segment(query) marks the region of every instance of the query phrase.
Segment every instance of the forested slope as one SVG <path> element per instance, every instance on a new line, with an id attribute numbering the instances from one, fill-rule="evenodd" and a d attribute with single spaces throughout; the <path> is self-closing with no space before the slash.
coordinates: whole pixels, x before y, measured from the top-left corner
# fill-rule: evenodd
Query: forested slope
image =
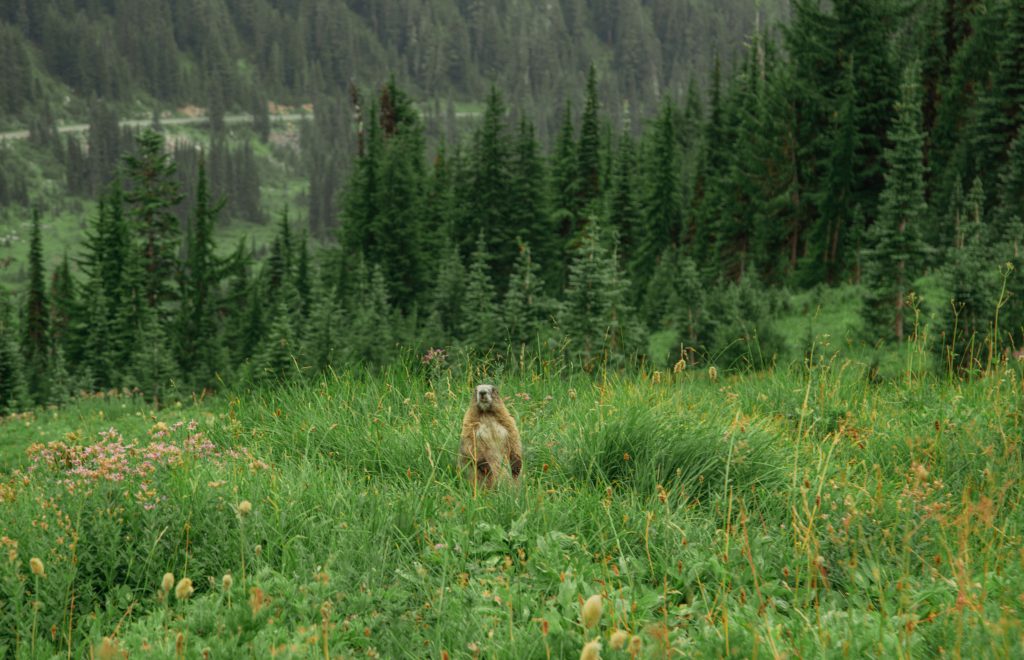
<path id="1" fill-rule="evenodd" d="M 131 102 L 144 95 L 160 102 L 248 108 L 257 99 L 309 101 L 313 92 L 376 83 L 393 74 L 419 98 L 481 99 L 494 83 L 528 109 L 557 105 L 565 95 L 582 91 L 581 79 L 591 61 L 601 63 L 606 76 L 606 97 L 630 102 L 637 109 L 651 108 L 665 92 L 680 94 L 693 78 L 704 81 L 716 54 L 731 58 L 753 30 L 757 13 L 768 22 L 783 16 L 787 0 L 766 0 L 759 11 L 750 0 L 564 0 L 542 3 L 518 1 L 438 0 L 426 3 L 415 0 L 245 0 L 13 0 L 0 6 L 1 113 L 20 114 L 42 100 L 58 98 L 43 82 L 59 81 L 79 97 Z"/>

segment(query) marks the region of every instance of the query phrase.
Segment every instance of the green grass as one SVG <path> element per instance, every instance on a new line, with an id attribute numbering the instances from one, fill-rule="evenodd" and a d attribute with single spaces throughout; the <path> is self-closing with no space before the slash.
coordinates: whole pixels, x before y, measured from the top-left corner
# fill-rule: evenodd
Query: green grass
<path id="1" fill-rule="evenodd" d="M 576 657 L 585 641 L 601 637 L 605 657 L 630 657 L 607 644 L 616 627 L 639 636 L 642 657 L 689 656 L 913 657 L 943 653 L 1019 658 L 1024 629 L 1020 373 L 1008 367 L 972 383 L 947 383 L 909 369 L 893 381 L 870 384 L 866 365 L 824 352 L 812 365 L 712 380 L 707 373 L 568 376 L 549 363 L 498 371 L 477 363 L 425 375 L 416 367 L 332 374 L 318 382 L 223 395 L 199 404 L 156 411 L 132 397 L 90 398 L 65 408 L 3 421 L 7 474 L 0 493 L 0 648 L 21 658 L 54 653 L 85 657 L 105 644 L 136 654 L 229 657 L 346 657 L 375 653 L 382 657 Z M 476 494 L 455 475 L 457 435 L 470 384 L 482 380 L 496 381 L 521 427 L 527 454 L 524 480 L 517 488 Z M 89 447 L 117 447 L 98 435 L 112 426 L 139 446 L 81 476 L 66 475 Z M 603 595 L 604 612 L 597 630 L 580 626 L 580 605 L 591 594 Z M 195 593 L 182 601 L 160 590 L 163 573 L 192 578 Z M 152 471 L 137 477 L 149 445 L 162 456 Z M 31 556 L 45 563 L 45 578 L 30 574 Z M 38 441 L 64 442 L 45 451 L 24 449 Z M 194 418 L 194 430 L 173 423 Z"/>

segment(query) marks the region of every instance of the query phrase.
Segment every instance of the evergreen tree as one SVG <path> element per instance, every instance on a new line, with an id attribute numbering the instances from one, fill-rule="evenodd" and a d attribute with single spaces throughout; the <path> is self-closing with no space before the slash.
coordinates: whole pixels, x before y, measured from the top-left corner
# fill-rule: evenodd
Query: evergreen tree
<path id="1" fill-rule="evenodd" d="M 371 275 L 367 278 L 365 266 L 356 275 L 359 283 L 357 296 L 358 304 L 350 306 L 351 323 L 345 349 L 346 359 L 354 363 L 378 365 L 386 363 L 394 354 L 393 313 L 388 297 L 388 288 L 383 271 L 379 266 L 375 266 Z"/>
<path id="2" fill-rule="evenodd" d="M 567 337 L 570 356 L 588 371 L 600 365 L 620 363 L 640 346 L 641 333 L 633 313 L 625 300 L 629 282 L 623 277 L 615 255 L 609 253 L 601 240 L 601 228 L 599 223 L 592 223 L 584 234 L 569 266 L 569 276 L 563 304 L 559 314 L 559 330 Z"/>
<path id="3" fill-rule="evenodd" d="M 344 337 L 341 329 L 344 325 L 343 312 L 336 291 L 323 288 L 322 280 L 318 278 L 319 285 L 314 291 L 307 329 L 302 342 L 303 365 L 312 368 L 315 374 L 323 373 L 333 364 L 337 363 L 342 354 Z"/>
<path id="4" fill-rule="evenodd" d="M 294 339 L 295 335 L 290 316 L 283 301 L 279 300 L 270 313 L 270 326 L 266 337 L 254 361 L 254 377 L 260 380 L 264 379 L 280 381 L 288 378 L 295 368 L 294 356 L 298 354 L 298 348 Z"/>
<path id="5" fill-rule="evenodd" d="M 173 297 L 172 285 L 176 278 L 178 265 L 177 256 L 179 245 L 179 224 L 172 210 L 182 199 L 175 173 L 175 166 L 163 148 L 164 136 L 147 129 L 137 139 L 137 153 L 125 158 L 125 175 L 130 186 L 124 197 L 130 207 L 129 216 L 141 241 L 146 280 L 144 290 L 150 307 L 158 307 Z"/>
<path id="6" fill-rule="evenodd" d="M 141 390 L 149 399 L 158 403 L 165 400 L 177 374 L 176 366 L 167 336 L 154 310 L 143 304 L 140 309 L 139 326 L 136 330 L 138 345 L 133 352 L 124 378 L 128 384 Z"/>
<path id="7" fill-rule="evenodd" d="M 911 65 L 905 73 L 900 99 L 896 106 L 896 119 L 889 137 L 894 146 L 886 152 L 887 171 L 879 211 L 879 219 L 869 230 L 872 241 L 865 272 L 868 291 L 865 301 L 864 315 L 868 330 L 875 338 L 903 340 L 905 335 L 905 300 L 920 266 L 924 248 L 918 236 L 929 210 L 925 198 L 921 102 L 918 68 Z"/>
<path id="8" fill-rule="evenodd" d="M 50 342 L 49 313 L 45 283 L 40 220 L 38 211 L 34 211 L 28 259 L 29 271 L 29 285 L 27 294 L 22 349 L 27 372 L 27 382 L 30 394 L 36 403 L 43 403 L 47 400 L 48 376 L 48 359 L 50 351 Z"/>
<path id="9" fill-rule="evenodd" d="M 442 345 L 454 339 L 463 330 L 463 303 L 467 286 L 466 272 L 457 246 L 449 244 L 448 248 L 442 251 L 431 304 L 431 318 L 428 324 L 434 336 L 428 338 L 429 344 Z"/>
<path id="10" fill-rule="evenodd" d="M 642 208 L 643 228 L 640 233 L 632 272 L 639 290 L 643 290 L 654 269 L 658 257 L 666 246 L 678 245 L 683 223 L 683 205 L 681 183 L 679 179 L 679 157 L 671 102 L 666 101 L 656 123 L 652 151 L 647 173 L 648 186 L 643 196 Z"/>
<path id="11" fill-rule="evenodd" d="M 476 247 L 471 257 L 468 269 L 463 308 L 461 334 L 462 339 L 471 346 L 482 351 L 492 348 L 501 338 L 499 334 L 499 317 L 496 291 L 491 278 L 489 264 L 489 255 L 482 231 L 478 236 Z"/>
<path id="12" fill-rule="evenodd" d="M 601 196 L 601 162 L 596 71 L 592 63 L 589 70 L 586 88 L 586 99 L 582 119 L 579 145 L 577 150 L 578 166 L 577 178 L 578 182 L 579 208 L 585 210 Z"/>
<path id="13" fill-rule="evenodd" d="M 31 400 L 25 378 L 25 369 L 23 359 L 18 344 L 16 331 L 12 324 L 10 311 L 6 300 L 0 300 L 0 414 L 20 411 L 31 406 Z"/>
<path id="14" fill-rule="evenodd" d="M 563 244 L 571 245 L 579 229 L 579 209 L 578 205 L 580 184 L 578 176 L 579 172 L 577 152 L 570 104 L 566 102 L 562 125 L 557 138 L 551 165 L 552 205 L 552 221 Z"/>
<path id="15" fill-rule="evenodd" d="M 547 277 L 557 275 L 557 265 L 561 258 L 559 247 L 554 239 L 558 235 L 551 223 L 547 208 L 545 185 L 545 168 L 534 133 L 534 126 L 524 117 L 520 121 L 512 152 L 510 180 L 507 187 L 509 223 L 520 240 L 539 247 L 533 249 L 534 259 Z"/>
<path id="16" fill-rule="evenodd" d="M 638 180 L 636 174 L 637 161 L 634 142 L 628 132 L 624 132 L 621 136 L 616 155 L 611 182 L 611 188 L 608 205 L 608 217 L 610 226 L 615 232 L 620 256 L 624 263 L 632 264 L 639 248 L 641 211 L 638 199 Z"/>
<path id="17" fill-rule="evenodd" d="M 221 274 L 221 265 L 215 255 L 213 232 L 219 212 L 224 202 L 211 202 L 208 191 L 205 161 L 200 159 L 196 199 L 188 226 L 187 243 L 187 255 L 182 268 L 181 279 L 179 334 L 177 340 L 177 361 L 186 380 L 199 390 L 215 386 L 217 376 L 224 368 L 217 304 Z"/>
<path id="18" fill-rule="evenodd" d="M 540 265 L 533 261 L 530 246 L 526 243 L 519 243 L 519 255 L 515 264 L 501 310 L 502 316 L 501 320 L 506 334 L 505 338 L 512 348 L 537 341 L 555 310 L 554 303 L 545 294 L 546 285 L 542 278 Z"/>

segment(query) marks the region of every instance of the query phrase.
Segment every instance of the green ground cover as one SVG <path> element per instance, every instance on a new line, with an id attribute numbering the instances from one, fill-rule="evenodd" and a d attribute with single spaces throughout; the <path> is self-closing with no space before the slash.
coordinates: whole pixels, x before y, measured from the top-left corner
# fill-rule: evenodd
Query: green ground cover
<path id="1" fill-rule="evenodd" d="M 425 373 L 417 366 L 334 374 L 314 382 L 236 393 L 158 410 L 131 396 L 93 397 L 66 407 L 2 421 L 4 475 L 0 490 L 0 648 L 19 657 L 133 655 L 209 657 L 576 657 L 587 641 L 599 639 L 604 657 L 729 656 L 917 657 L 945 653 L 1019 658 L 1024 637 L 1024 520 L 1021 515 L 1021 379 L 1015 364 L 972 382 L 948 382 L 904 363 L 894 379 L 872 383 L 868 365 L 818 345 L 809 363 L 746 376 L 690 371 L 570 376 L 557 364 L 454 364 Z M 477 381 L 497 382 L 521 428 L 526 448 L 525 477 L 517 488 L 476 493 L 455 474 L 458 429 L 470 386 Z M 582 626 L 581 605 L 597 593 L 603 609 L 596 627 Z M 44 575 L 32 574 L 32 557 L 40 559 Z M 635 635 L 637 647 L 612 648 Z"/>

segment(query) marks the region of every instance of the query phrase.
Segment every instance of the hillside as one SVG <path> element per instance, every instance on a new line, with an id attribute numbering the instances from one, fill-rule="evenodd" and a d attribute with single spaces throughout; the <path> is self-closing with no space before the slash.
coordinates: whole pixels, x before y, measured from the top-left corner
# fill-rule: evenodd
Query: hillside
<path id="1" fill-rule="evenodd" d="M 60 117 L 85 116 L 85 101 L 96 96 L 126 109 L 181 106 L 188 103 L 216 108 L 248 109 L 263 99 L 289 103 L 310 101 L 317 92 L 345 91 L 351 85 L 372 85 L 393 75 L 418 98 L 461 101 L 482 99 L 492 84 L 508 92 L 527 112 L 536 113 L 582 92 L 582 75 L 592 62 L 608 73 L 601 93 L 646 113 L 664 94 L 680 97 L 691 81 L 706 82 L 715 56 L 733 59 L 758 20 L 770 24 L 787 15 L 788 0 L 753 3 L 748 0 L 630 0 L 626 2 L 563 0 L 548 3 L 439 0 L 429 3 L 407 0 L 325 2 L 321 0 L 253 0 L 245 3 L 193 0 L 114 2 L 99 0 L 17 0 L 0 7 L 0 52 L 6 68 L 0 79 L 0 122 L 25 121 L 44 102 Z"/>

